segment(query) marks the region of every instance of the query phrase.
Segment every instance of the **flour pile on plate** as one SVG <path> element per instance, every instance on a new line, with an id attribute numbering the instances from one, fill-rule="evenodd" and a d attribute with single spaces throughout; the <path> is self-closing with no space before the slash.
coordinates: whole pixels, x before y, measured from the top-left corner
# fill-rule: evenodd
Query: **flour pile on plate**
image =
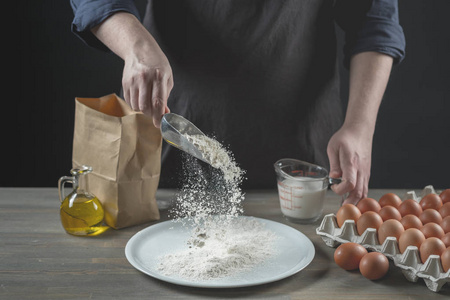
<path id="1" fill-rule="evenodd" d="M 274 233 L 264 228 L 264 224 L 254 219 L 241 218 L 237 218 L 226 226 L 219 225 L 213 222 L 209 223 L 210 228 L 197 234 L 192 236 L 188 242 L 189 246 L 185 249 L 161 257 L 158 268 L 161 273 L 167 276 L 178 276 L 193 281 L 202 281 L 238 275 L 255 267 L 265 262 L 269 258 L 274 255 L 274 249 L 273 244 L 276 238 Z"/>
<path id="2" fill-rule="evenodd" d="M 183 185 L 177 196 L 176 203 L 171 213 L 175 221 L 189 223 L 191 234 L 185 249 L 160 257 L 159 270 L 166 276 L 176 275 L 191 280 L 208 280 L 231 276 L 252 268 L 262 263 L 274 254 L 274 233 L 264 228 L 263 224 L 254 219 L 238 218 L 243 212 L 242 203 L 244 196 L 240 186 L 244 178 L 244 171 L 239 168 L 230 152 L 214 139 L 204 136 L 186 136 L 203 154 L 206 159 L 211 162 L 211 166 L 200 161 L 190 155 L 184 154 L 183 164 L 184 180 Z"/>

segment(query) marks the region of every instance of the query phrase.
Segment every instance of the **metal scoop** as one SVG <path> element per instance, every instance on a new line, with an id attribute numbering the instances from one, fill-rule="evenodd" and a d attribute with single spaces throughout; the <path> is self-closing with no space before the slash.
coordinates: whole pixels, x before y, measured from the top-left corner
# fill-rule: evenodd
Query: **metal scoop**
<path id="1" fill-rule="evenodd" d="M 184 136 L 184 134 L 191 135 L 206 135 L 201 131 L 193 124 L 182 116 L 172 113 L 168 113 L 163 116 L 161 123 L 160 129 L 162 134 L 163 139 L 171 145 L 181 150 L 186 152 L 195 157 L 209 164 L 211 163 L 205 159 L 201 151 Z"/>

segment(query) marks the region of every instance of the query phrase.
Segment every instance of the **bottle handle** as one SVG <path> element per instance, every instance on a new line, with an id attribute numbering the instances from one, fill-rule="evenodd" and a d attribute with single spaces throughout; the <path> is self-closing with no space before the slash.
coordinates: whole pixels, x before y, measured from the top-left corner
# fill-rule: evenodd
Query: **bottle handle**
<path id="1" fill-rule="evenodd" d="M 68 182 L 72 183 L 73 186 L 75 182 L 75 178 L 70 176 L 62 176 L 58 181 L 58 189 L 60 202 L 62 203 L 65 197 L 64 192 L 64 185 L 67 181 Z"/>

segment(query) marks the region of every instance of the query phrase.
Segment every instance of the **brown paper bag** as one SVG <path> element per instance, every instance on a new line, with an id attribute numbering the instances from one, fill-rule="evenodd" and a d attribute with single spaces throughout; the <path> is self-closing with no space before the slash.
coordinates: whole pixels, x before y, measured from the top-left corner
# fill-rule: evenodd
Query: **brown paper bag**
<path id="1" fill-rule="evenodd" d="M 114 94 L 98 98 L 75 98 L 75 119 L 72 161 L 73 167 L 88 165 L 93 168 L 93 172 L 87 176 L 88 190 L 100 199 L 105 209 L 105 220 L 108 225 L 117 229 L 156 220 L 160 217 L 155 195 L 158 187 L 161 164 L 161 153 L 162 139 L 160 130 L 153 126 L 152 119 L 141 113 L 135 112 L 121 99 Z"/>

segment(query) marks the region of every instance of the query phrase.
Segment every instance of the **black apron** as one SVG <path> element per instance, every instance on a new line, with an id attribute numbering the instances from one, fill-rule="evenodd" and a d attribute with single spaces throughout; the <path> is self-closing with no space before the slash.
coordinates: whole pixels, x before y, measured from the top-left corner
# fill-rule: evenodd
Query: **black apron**
<path id="1" fill-rule="evenodd" d="M 214 137 L 232 152 L 236 161 L 246 172 L 246 179 L 242 185 L 243 189 L 264 188 L 276 188 L 276 183 L 273 165 L 280 158 L 294 158 L 329 167 L 326 149 L 329 139 L 342 123 L 343 117 L 340 98 L 335 31 L 332 0 L 175 0 L 153 1 L 149 0 L 143 24 L 153 35 L 168 58 L 173 71 L 174 86 L 167 103 L 172 112 L 182 115 L 191 121 L 206 134 Z M 164 188 L 179 187 L 182 164 L 181 151 L 164 143 L 160 187 Z"/>

